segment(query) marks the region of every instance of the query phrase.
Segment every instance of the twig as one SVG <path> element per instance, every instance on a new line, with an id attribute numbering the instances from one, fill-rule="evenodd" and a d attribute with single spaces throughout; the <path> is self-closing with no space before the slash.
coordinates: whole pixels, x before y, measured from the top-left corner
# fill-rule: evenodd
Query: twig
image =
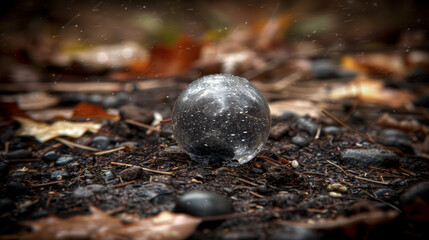
<path id="1" fill-rule="evenodd" d="M 255 183 L 239 177 L 237 177 L 238 180 L 253 186 L 259 186 L 259 185 Z"/>
<path id="2" fill-rule="evenodd" d="M 127 182 L 115 185 L 113 186 L 116 187 L 122 187 L 136 182 L 136 180 L 132 180 L 132 181 Z"/>
<path id="3" fill-rule="evenodd" d="M 126 123 L 140 127 L 146 128 L 146 129 L 158 132 L 160 132 L 159 125 L 157 126 L 153 126 L 139 122 L 129 119 L 126 119 L 125 121 Z"/>
<path id="4" fill-rule="evenodd" d="M 358 179 L 374 183 L 386 185 L 390 185 L 389 184 L 388 182 L 383 182 L 375 180 L 365 178 L 354 175 L 351 175 L 354 177 Z"/>
<path id="5" fill-rule="evenodd" d="M 58 180 L 60 181 L 55 181 L 46 183 L 38 184 L 30 184 L 31 187 L 42 187 L 56 184 L 66 181 L 64 180 Z"/>
<path id="6" fill-rule="evenodd" d="M 172 175 L 173 173 L 174 172 L 170 172 L 155 170 L 146 168 L 131 164 L 122 163 L 118 162 L 112 162 L 109 164 L 116 165 L 132 167 L 139 167 L 143 170 L 149 172 L 155 173 L 168 175 Z"/>
<path id="7" fill-rule="evenodd" d="M 66 145 L 71 148 L 75 148 L 74 147 L 90 151 L 100 151 L 100 149 L 95 148 L 86 146 L 84 145 L 78 144 L 62 138 L 58 137 L 57 136 L 56 140 Z"/>
<path id="8" fill-rule="evenodd" d="M 400 155 L 404 156 L 408 156 L 408 154 L 406 154 L 394 148 L 389 147 L 375 141 L 370 137 L 356 130 L 355 130 L 348 125 L 343 122 L 337 118 L 326 111 L 327 110 L 322 109 L 321 112 L 335 121 L 342 126 L 357 134 L 368 141 L 372 143 L 380 146 L 384 148 L 394 152 Z"/>
<path id="9" fill-rule="evenodd" d="M 94 153 L 94 155 L 103 155 L 105 154 L 114 152 L 122 150 L 126 148 L 126 146 L 123 146 L 113 149 L 102 151 Z"/>
<path id="10" fill-rule="evenodd" d="M 328 160 L 326 160 L 327 162 L 333 165 L 338 168 L 344 173 L 348 176 L 349 176 L 349 173 L 348 173 L 340 166 Z"/>
<path id="11" fill-rule="evenodd" d="M 266 197 L 258 193 L 251 191 L 249 191 L 249 193 L 255 196 L 261 198 L 263 198 Z"/>
<path id="12" fill-rule="evenodd" d="M 402 171 L 410 175 L 415 176 L 416 176 L 416 174 L 412 172 L 401 167 L 397 168 L 401 171 Z"/>

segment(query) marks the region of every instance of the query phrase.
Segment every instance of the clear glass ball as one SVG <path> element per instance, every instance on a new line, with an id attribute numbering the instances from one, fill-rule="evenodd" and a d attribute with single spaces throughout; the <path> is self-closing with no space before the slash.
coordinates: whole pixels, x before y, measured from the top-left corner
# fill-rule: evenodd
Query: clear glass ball
<path id="1" fill-rule="evenodd" d="M 174 105 L 172 116 L 173 133 L 177 144 L 189 154 L 192 160 L 203 162 L 208 162 L 212 160 L 223 160 L 228 165 L 236 165 L 243 164 L 253 159 L 265 145 L 269 135 L 271 123 L 270 110 L 266 100 L 259 90 L 244 78 L 225 74 L 218 74 L 205 76 L 194 81 L 180 94 Z"/>

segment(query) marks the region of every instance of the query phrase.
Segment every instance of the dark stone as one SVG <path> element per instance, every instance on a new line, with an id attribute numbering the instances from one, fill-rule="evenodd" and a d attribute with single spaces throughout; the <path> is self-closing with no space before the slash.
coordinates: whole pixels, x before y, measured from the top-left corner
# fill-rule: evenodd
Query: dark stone
<path id="1" fill-rule="evenodd" d="M 110 142 L 111 142 L 109 138 L 105 136 L 96 136 L 92 139 L 91 146 L 99 149 L 104 150 L 108 149 Z"/>
<path id="2" fill-rule="evenodd" d="M 129 181 L 140 178 L 142 176 L 143 172 L 142 168 L 140 167 L 133 167 L 125 169 L 119 173 L 120 176 L 122 180 L 127 181 Z"/>
<path id="3" fill-rule="evenodd" d="M 6 154 L 6 158 L 9 159 L 24 159 L 29 158 L 33 155 L 32 154 L 29 150 L 25 149 L 18 149 L 20 150 L 15 150 L 10 152 Z"/>
<path id="4" fill-rule="evenodd" d="M 405 193 L 400 198 L 402 209 L 407 219 L 414 221 L 425 222 L 429 222 L 429 180 L 415 185 L 412 187 Z"/>
<path id="5" fill-rule="evenodd" d="M 341 159 L 343 163 L 360 167 L 361 165 L 366 167 L 371 165 L 374 166 L 391 166 L 399 164 L 399 156 L 393 152 L 388 150 L 382 149 L 346 149 L 341 152 Z"/>
<path id="6" fill-rule="evenodd" d="M 107 181 L 111 180 L 115 178 L 114 173 L 113 175 L 112 171 L 108 170 L 106 171 L 104 171 L 102 175 L 105 181 Z"/>
<path id="7" fill-rule="evenodd" d="M 403 131 L 396 129 L 384 129 L 380 132 L 380 136 L 385 137 L 383 138 L 388 138 L 392 137 L 399 138 L 407 139 L 408 137 L 407 133 L 406 133 Z"/>
<path id="8" fill-rule="evenodd" d="M 300 116 L 293 112 L 289 111 L 285 111 L 283 112 L 282 112 L 278 118 L 278 119 L 282 121 L 286 121 L 296 119 L 302 118 Z"/>
<path id="9" fill-rule="evenodd" d="M 141 185 L 140 187 L 136 188 L 137 194 L 139 197 L 143 197 L 149 200 L 155 199 L 157 197 L 161 195 L 173 193 L 175 191 L 173 191 L 166 186 L 168 185 L 161 183 L 148 183 L 150 184 Z"/>
<path id="10" fill-rule="evenodd" d="M 292 143 L 300 147 L 304 147 L 308 145 L 309 143 L 307 139 L 307 138 L 300 136 L 294 136 L 291 140 Z"/>
<path id="11" fill-rule="evenodd" d="M 66 165 L 75 160 L 74 156 L 68 154 L 64 154 L 60 156 L 56 161 L 56 165 L 61 166 Z"/>
<path id="12" fill-rule="evenodd" d="M 0 164 L 0 179 L 2 179 L 6 177 L 9 172 L 10 168 L 8 163 L 5 161 L 1 161 Z"/>
<path id="13" fill-rule="evenodd" d="M 261 174 L 263 173 L 263 170 L 259 168 L 252 168 L 250 171 L 252 172 L 250 173 Z"/>
<path id="14" fill-rule="evenodd" d="M 312 229 L 296 227 L 286 227 L 286 228 L 279 230 L 276 231 L 267 238 L 269 240 L 316 240 L 320 239 L 320 238 L 316 231 Z"/>
<path id="15" fill-rule="evenodd" d="M 341 130 L 340 129 L 339 127 L 333 126 L 327 126 L 323 128 L 324 134 L 327 135 L 335 136 L 339 134 Z"/>
<path id="16" fill-rule="evenodd" d="M 24 195 L 30 193 L 29 188 L 25 185 L 21 183 L 13 182 L 7 183 L 5 193 L 7 197 L 11 197 L 13 198 L 17 196 Z"/>
<path id="17" fill-rule="evenodd" d="M 53 180 L 61 180 L 65 178 L 67 178 L 71 175 L 67 172 L 62 170 L 57 170 L 53 172 L 52 172 L 50 176 L 50 179 Z"/>
<path id="18" fill-rule="evenodd" d="M 297 122 L 299 126 L 300 129 L 307 132 L 308 133 L 312 136 L 313 136 L 317 133 L 318 125 L 314 122 L 313 121 L 300 117 Z"/>
<path id="19" fill-rule="evenodd" d="M 374 191 L 374 193 L 377 197 L 381 199 L 390 201 L 395 200 L 399 196 L 397 192 L 394 190 L 386 188 L 381 188 Z"/>
<path id="20" fill-rule="evenodd" d="M 83 187 L 78 187 L 78 188 L 74 190 L 73 195 L 76 198 L 89 198 L 93 196 L 98 193 L 102 193 L 102 192 L 106 191 L 106 190 L 105 186 L 97 184 L 93 184 Z"/>
<path id="21" fill-rule="evenodd" d="M 57 161 L 56 160 L 62 155 L 56 151 L 49 151 L 44 154 L 43 153 L 42 160 L 43 160 L 47 162 Z"/>
<path id="22" fill-rule="evenodd" d="M 232 204 L 231 200 L 223 196 L 216 193 L 205 191 L 192 191 L 185 194 L 177 199 L 176 203 L 175 212 L 181 212 L 200 217 L 221 215 L 228 214 L 233 212 Z"/>
<path id="23" fill-rule="evenodd" d="M 10 200 L 6 198 L 2 198 L 1 200 L 0 198 L 0 215 L 1 215 L 8 212 L 13 211 L 11 210 L 15 209 L 15 204 Z"/>
<path id="24" fill-rule="evenodd" d="M 74 105 L 75 105 L 79 103 L 87 100 L 87 96 L 83 93 L 79 92 L 77 93 L 71 93 L 62 95 L 60 101 L 62 102 L 60 103 L 67 106 Z"/>
<path id="25" fill-rule="evenodd" d="M 330 61 L 331 60 L 323 59 L 316 59 L 318 60 L 313 60 L 311 66 L 311 70 L 313 74 L 316 79 L 332 79 L 339 78 L 338 70 L 337 65 Z"/>
<path id="26" fill-rule="evenodd" d="M 424 95 L 420 95 L 416 101 L 413 103 L 417 106 L 427 108 L 429 109 L 429 94 L 422 94 Z"/>
<path id="27" fill-rule="evenodd" d="M 110 95 L 106 97 L 102 100 L 102 106 L 106 109 L 110 108 L 114 108 L 118 107 L 119 103 L 118 98 L 114 95 Z"/>
<path id="28" fill-rule="evenodd" d="M 268 193 L 268 189 L 266 185 L 260 185 L 256 188 L 259 193 L 264 194 Z"/>
<path id="29" fill-rule="evenodd" d="M 153 112 L 149 110 L 143 109 L 139 107 L 132 105 L 127 105 L 120 107 L 119 112 L 120 110 L 120 115 L 122 120 L 128 119 L 143 123 L 148 124 L 152 123 L 154 119 Z"/>
<path id="30" fill-rule="evenodd" d="M 100 94 L 92 94 L 88 96 L 87 100 L 89 103 L 96 104 L 101 104 L 101 103 L 103 100 L 103 96 Z"/>

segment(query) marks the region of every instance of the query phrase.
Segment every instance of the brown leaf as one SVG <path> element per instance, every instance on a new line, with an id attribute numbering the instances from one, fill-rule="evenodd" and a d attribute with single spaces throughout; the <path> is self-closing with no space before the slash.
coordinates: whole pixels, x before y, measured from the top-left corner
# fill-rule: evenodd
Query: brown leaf
<path id="1" fill-rule="evenodd" d="M 97 208 L 92 207 L 90 215 L 81 215 L 63 219 L 54 216 L 26 223 L 33 228 L 33 232 L 24 235 L 22 239 L 91 239 L 95 240 L 112 239 L 143 240 L 173 240 L 184 239 L 194 232 L 196 228 L 202 219 L 183 214 L 179 214 L 168 212 L 163 212 L 152 218 L 148 218 L 139 220 L 130 224 L 125 224 L 119 219 L 110 216 Z"/>
<path id="2" fill-rule="evenodd" d="M 105 111 L 103 107 L 85 102 L 82 102 L 77 105 L 74 108 L 73 118 L 76 119 L 106 118 L 112 118 L 116 116 L 114 116 L 109 114 Z"/>
<path id="3" fill-rule="evenodd" d="M 421 124 L 417 121 L 413 119 L 414 120 L 404 120 L 400 121 L 394 118 L 387 113 L 385 113 L 376 121 L 376 125 L 381 126 L 387 128 L 393 128 L 401 130 L 408 132 L 416 132 L 420 131 L 425 132 L 427 133 L 429 129 L 427 126 Z"/>
<path id="4" fill-rule="evenodd" d="M 151 55 L 149 65 L 142 63 L 136 62 L 135 64 L 131 64 L 131 72 L 142 73 L 148 76 L 164 77 L 180 75 L 186 73 L 197 59 L 199 58 L 202 45 L 201 43 L 194 41 L 188 37 L 183 35 L 184 36 L 180 36 L 177 42 L 174 46 L 168 46 L 164 45 L 156 46 L 151 50 Z"/>

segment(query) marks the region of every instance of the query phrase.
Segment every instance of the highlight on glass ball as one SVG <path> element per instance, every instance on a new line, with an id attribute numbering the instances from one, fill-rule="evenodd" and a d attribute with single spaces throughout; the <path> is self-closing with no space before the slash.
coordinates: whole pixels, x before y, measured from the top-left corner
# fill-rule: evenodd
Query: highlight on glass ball
<path id="1" fill-rule="evenodd" d="M 243 164 L 250 161 L 258 154 L 265 144 L 269 135 L 271 123 L 270 110 L 266 100 L 259 90 L 247 80 L 241 77 L 224 74 L 203 76 L 189 84 L 179 96 L 174 105 L 172 116 L 173 134 L 178 145 L 190 155 L 191 159 L 200 162 L 221 161 L 226 165 L 235 166 Z"/>

